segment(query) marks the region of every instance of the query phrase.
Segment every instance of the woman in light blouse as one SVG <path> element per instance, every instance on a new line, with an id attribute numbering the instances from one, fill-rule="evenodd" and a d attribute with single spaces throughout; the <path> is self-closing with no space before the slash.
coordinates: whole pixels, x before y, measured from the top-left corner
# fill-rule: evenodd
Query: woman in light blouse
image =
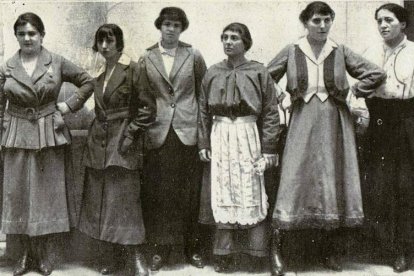
<path id="1" fill-rule="evenodd" d="M 317 1 L 309 4 L 300 14 L 300 19 L 307 31 L 307 35 L 295 43 L 287 46 L 272 60 L 268 67 L 273 78 L 277 83 L 286 73 L 287 77 L 287 96 L 283 99 L 282 107 L 291 109 L 291 117 L 281 166 L 281 178 L 273 217 L 276 228 L 272 251 L 274 256 L 275 269 L 273 275 L 283 275 L 283 265 L 280 254 L 280 230 L 317 229 L 326 230 L 327 245 L 324 251 L 325 262 L 328 267 L 337 271 L 341 270 L 337 246 L 333 245 L 337 240 L 337 229 L 341 227 L 353 227 L 362 224 L 364 218 L 354 130 L 350 112 L 345 100 L 349 91 L 346 73 L 360 80 L 351 89 L 356 96 L 368 96 L 381 84 L 386 75 L 381 69 L 353 52 L 345 46 L 337 43 L 328 38 L 329 32 L 336 14 L 326 3 Z"/>
<path id="2" fill-rule="evenodd" d="M 393 267 L 396 272 L 402 272 L 408 269 L 409 265 L 408 255 L 411 253 L 410 246 L 414 240 L 414 114 L 414 43 L 406 39 L 405 31 L 409 23 L 409 15 L 407 10 L 399 5 L 390 3 L 380 6 L 375 13 L 379 33 L 384 41 L 373 45 L 365 52 L 365 57 L 383 68 L 387 74 L 387 82 L 378 88 L 366 102 L 370 115 L 370 122 L 367 132 L 367 152 L 365 160 L 367 164 L 367 182 L 364 190 L 364 209 L 369 229 L 373 230 L 374 238 L 381 242 L 382 250 L 391 251 L 395 256 Z"/>

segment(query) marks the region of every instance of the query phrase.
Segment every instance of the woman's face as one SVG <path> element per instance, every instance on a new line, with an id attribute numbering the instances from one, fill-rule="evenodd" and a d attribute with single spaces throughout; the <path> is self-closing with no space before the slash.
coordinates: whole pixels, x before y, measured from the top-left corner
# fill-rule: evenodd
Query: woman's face
<path id="1" fill-rule="evenodd" d="M 235 57 L 240 55 L 244 55 L 246 51 L 245 52 L 245 47 L 240 34 L 236 32 L 230 30 L 226 30 L 222 35 L 222 40 L 224 52 L 228 57 Z"/>
<path id="2" fill-rule="evenodd" d="M 41 49 L 43 37 L 35 27 L 29 23 L 25 24 L 27 25 L 22 26 L 18 26 L 16 30 L 16 34 L 15 34 L 20 47 L 22 53 L 27 55 L 31 55 L 39 53 Z"/>
<path id="3" fill-rule="evenodd" d="M 109 59 L 113 57 L 119 53 L 117 48 L 117 44 L 116 37 L 114 36 L 106 36 L 108 37 L 104 37 L 102 40 L 98 40 L 97 45 L 98 50 L 101 55 L 106 59 Z"/>
<path id="4" fill-rule="evenodd" d="M 397 18 L 394 13 L 388 10 L 384 9 L 381 10 L 377 12 L 377 19 L 378 29 L 381 35 L 385 42 L 395 40 L 404 35 L 403 31 L 406 27 L 406 23 L 404 22 L 400 22 Z"/>
<path id="5" fill-rule="evenodd" d="M 308 31 L 308 36 L 313 39 L 319 41 L 326 41 L 327 38 L 331 27 L 333 22 L 331 15 L 327 15 L 315 14 L 305 23 L 305 27 Z"/>
<path id="6" fill-rule="evenodd" d="M 179 38 L 183 28 L 181 21 L 165 19 L 162 23 L 161 25 L 160 32 L 161 30 L 162 41 L 166 43 L 167 44 L 174 44 L 178 43 Z"/>

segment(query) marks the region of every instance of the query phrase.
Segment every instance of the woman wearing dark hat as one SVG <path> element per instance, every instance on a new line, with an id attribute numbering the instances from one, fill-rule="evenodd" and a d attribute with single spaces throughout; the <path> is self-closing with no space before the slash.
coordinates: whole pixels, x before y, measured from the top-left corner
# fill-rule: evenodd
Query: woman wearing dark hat
<path id="1" fill-rule="evenodd" d="M 273 81 L 266 68 L 260 63 L 246 59 L 245 54 L 251 47 L 252 41 L 248 27 L 240 23 L 232 23 L 225 27 L 221 36 L 224 51 L 228 58 L 210 67 L 204 78 L 199 99 L 200 112 L 199 121 L 199 154 L 202 161 L 209 162 L 210 176 L 205 170 L 200 215 L 200 222 L 208 224 L 214 224 L 216 228 L 214 238 L 215 272 L 227 272 L 233 269 L 232 254 L 243 253 L 258 257 L 265 257 L 269 255 L 270 236 L 269 205 L 263 170 L 277 165 L 276 147 L 281 131 L 279 124 L 278 102 Z"/>
<path id="2" fill-rule="evenodd" d="M 142 192 L 143 212 L 148 242 L 152 244 L 155 249 L 150 268 L 154 271 L 159 270 L 164 264 L 173 244 L 184 243 L 186 256 L 191 264 L 197 267 L 203 267 L 204 263 L 202 257 L 199 253 L 197 234 L 197 222 L 199 199 L 200 173 L 201 169 L 197 154 L 197 116 L 198 112 L 197 97 L 206 68 L 204 60 L 200 53 L 190 45 L 179 41 L 180 34 L 188 28 L 189 23 L 184 11 L 176 7 L 167 7 L 162 9 L 154 24 L 161 33 L 161 41 L 149 47 L 140 61 L 145 66 L 148 78 L 156 97 L 157 107 L 157 115 L 155 123 L 148 128 L 146 143 L 148 151 L 144 165 L 144 183 Z"/>

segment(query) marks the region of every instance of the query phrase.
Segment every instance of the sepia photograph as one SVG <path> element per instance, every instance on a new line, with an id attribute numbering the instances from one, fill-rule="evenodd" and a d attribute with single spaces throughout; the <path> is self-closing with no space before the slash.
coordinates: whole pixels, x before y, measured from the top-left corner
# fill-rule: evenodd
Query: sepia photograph
<path id="1" fill-rule="evenodd" d="M 195 276 L 226 275 L 315 276 L 324 275 L 375 276 L 414 275 L 414 1 L 340 0 L 324 1 L 296 0 L 135 0 L 123 1 L 43 0 L 11 1 L 1 0 L 0 9 L 0 275 L 121 276 Z"/>

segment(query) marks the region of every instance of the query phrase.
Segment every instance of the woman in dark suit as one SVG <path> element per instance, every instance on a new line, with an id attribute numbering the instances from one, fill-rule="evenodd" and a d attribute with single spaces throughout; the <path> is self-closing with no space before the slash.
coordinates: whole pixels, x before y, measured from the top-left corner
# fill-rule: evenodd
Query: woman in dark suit
<path id="1" fill-rule="evenodd" d="M 41 19 L 34 13 L 24 13 L 18 17 L 14 25 L 14 32 L 21 49 L 0 68 L 0 122 L 2 127 L 0 133 L 2 152 L 4 159 L 4 191 L 2 217 L 2 232 L 6 234 L 16 234 L 22 245 L 22 253 L 14 270 L 14 275 L 22 275 L 28 271 L 33 254 L 29 254 L 30 248 L 36 249 L 37 267 L 43 275 L 49 275 L 53 269 L 49 249 L 49 234 L 69 231 L 70 226 L 74 226 L 75 218 L 71 215 L 75 215 L 73 201 L 69 200 L 67 185 L 67 145 L 72 143 L 68 128 L 63 120 L 62 115 L 80 109 L 93 92 L 93 80 L 86 72 L 64 58 L 47 50 L 42 47 L 45 30 Z M 63 82 L 70 82 L 80 88 L 66 102 L 56 103 Z"/>
<path id="2" fill-rule="evenodd" d="M 189 23 L 183 10 L 175 7 L 168 7 L 161 10 L 160 16 L 155 20 L 155 25 L 161 32 L 161 41 L 147 49 L 142 61 L 145 65 L 147 75 L 156 97 L 157 105 L 157 115 L 155 123 L 149 127 L 146 141 L 148 152 L 144 170 L 146 179 L 143 186 L 143 209 L 148 241 L 154 245 L 155 251 L 151 264 L 151 269 L 156 271 L 162 267 L 172 244 L 184 243 L 186 254 L 191 264 L 197 267 L 203 267 L 204 263 L 197 247 L 197 221 L 199 200 L 200 176 L 200 165 L 197 154 L 197 117 L 198 109 L 197 100 L 202 78 L 206 70 L 206 65 L 200 53 L 190 45 L 179 41 L 180 34 L 187 29 Z"/>
<path id="3" fill-rule="evenodd" d="M 143 132 L 155 120 L 155 99 L 148 89 L 148 84 L 145 74 L 141 72 L 140 66 L 123 53 L 124 44 L 122 30 L 116 24 L 104 24 L 96 31 L 93 49 L 101 54 L 106 60 L 106 66 L 102 73 L 97 77 L 95 87 L 95 111 L 96 117 L 90 128 L 85 155 L 86 177 L 79 227 L 81 231 L 94 238 L 99 240 L 126 247 L 133 258 L 135 267 L 135 275 L 148 275 L 148 270 L 143 254 L 138 246 L 145 241 L 145 231 L 142 216 L 140 196 L 140 169 L 142 168 Z M 117 256 L 110 256 L 102 265 L 100 270 L 102 274 L 110 274 L 118 268 L 118 262 L 111 261 Z"/>

